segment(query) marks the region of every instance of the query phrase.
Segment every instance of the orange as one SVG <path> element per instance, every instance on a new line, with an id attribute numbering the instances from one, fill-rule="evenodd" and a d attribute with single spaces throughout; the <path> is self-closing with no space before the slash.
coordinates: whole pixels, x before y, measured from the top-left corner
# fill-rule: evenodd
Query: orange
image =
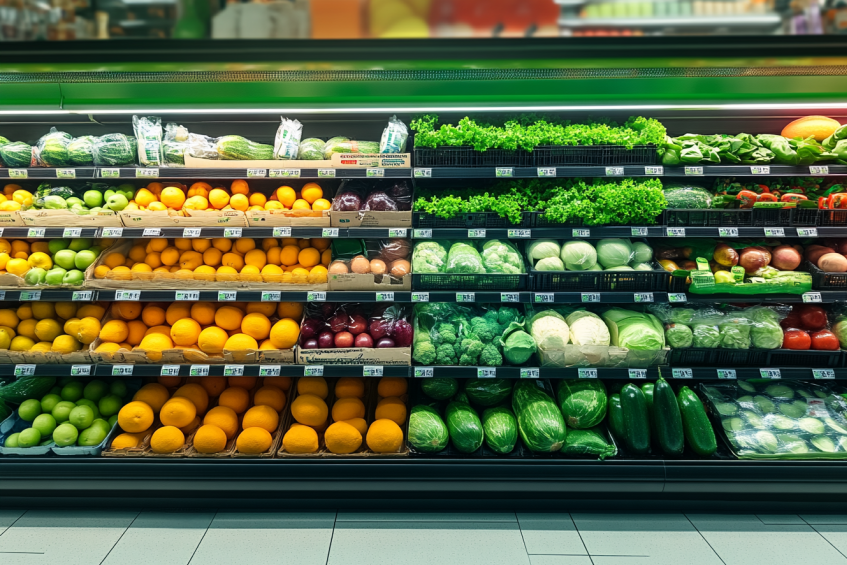
<path id="1" fill-rule="evenodd" d="M 344 422 L 356 428 L 363 437 L 366 435 L 368 428 L 367 422 L 362 418 L 356 418 L 344 421 Z"/>
<path id="2" fill-rule="evenodd" d="M 110 446 L 113 449 L 125 449 L 137 447 L 142 439 L 134 434 L 123 433 L 115 437 Z"/>
<path id="3" fill-rule="evenodd" d="M 172 426 L 165 426 L 156 430 L 151 437 L 150 444 L 151 450 L 155 453 L 161 454 L 174 453 L 183 447 L 185 442 L 185 435 L 178 427 Z"/>
<path id="4" fill-rule="evenodd" d="M 145 337 L 151 334 L 156 333 L 166 336 L 169 338 L 170 334 L 170 326 L 166 325 L 156 325 L 158 326 L 153 326 L 148 329 L 145 333 Z"/>
<path id="5" fill-rule="evenodd" d="M 307 426 L 294 424 L 285 434 L 282 441 L 283 447 L 286 452 L 295 454 L 300 453 L 315 453 L 319 448 L 319 440 L 317 432 L 312 428 Z"/>
<path id="6" fill-rule="evenodd" d="M 250 238 L 240 238 L 235 241 L 234 246 L 237 253 L 244 254 L 252 250 L 257 248 L 256 243 L 254 239 Z"/>
<path id="7" fill-rule="evenodd" d="M 190 303 L 186 302 L 174 302 L 167 307 L 166 314 L 166 320 L 167 324 L 172 326 L 179 320 L 190 317 Z"/>
<path id="8" fill-rule="evenodd" d="M 203 254 L 203 262 L 207 265 L 212 267 L 216 267 L 220 265 L 222 260 L 223 254 L 219 249 L 213 247 L 206 250 Z"/>
<path id="9" fill-rule="evenodd" d="M 194 436 L 193 443 L 195 450 L 200 453 L 209 454 L 218 453 L 224 450 L 228 439 L 226 434 L 220 427 L 213 425 L 202 425 L 196 432 Z"/>
<path id="10" fill-rule="evenodd" d="M 176 187 L 169 187 L 162 190 L 160 198 L 161 202 L 171 209 L 177 210 L 181 209 L 186 199 L 185 193 L 180 189 Z"/>
<path id="11" fill-rule="evenodd" d="M 103 264 L 107 266 L 111 269 L 122 265 L 125 263 L 126 259 L 122 254 L 113 252 L 105 257 Z"/>
<path id="12" fill-rule="evenodd" d="M 196 251 L 192 250 L 183 252 L 180 258 L 179 267 L 183 269 L 192 271 L 203 264 L 203 255 Z"/>
<path id="13" fill-rule="evenodd" d="M 274 238 L 264 238 L 262 241 L 262 250 L 267 252 L 268 250 L 279 246 L 278 241 Z"/>
<path id="14" fill-rule="evenodd" d="M 338 454 L 347 454 L 352 453 L 359 449 L 362 443 L 362 434 L 353 426 L 344 422 L 335 422 L 327 428 L 324 435 L 327 448 L 331 453 Z"/>
<path id="15" fill-rule="evenodd" d="M 255 406 L 265 405 L 270 407 L 278 412 L 282 411 L 286 404 L 286 397 L 284 392 L 278 388 L 266 384 L 255 392 L 253 402 Z"/>
<path id="16" fill-rule="evenodd" d="M 246 280 L 258 282 L 262 282 L 262 277 L 260 271 L 258 267 L 251 265 L 245 265 L 242 269 L 240 273 L 241 279 Z"/>
<path id="17" fill-rule="evenodd" d="M 243 313 L 239 309 L 232 306 L 222 306 L 215 312 L 215 322 L 217 326 L 225 330 L 234 330 L 240 328 L 243 318 Z"/>
<path id="18" fill-rule="evenodd" d="M 408 386 L 406 378 L 400 377 L 382 377 L 379 382 L 377 392 L 380 397 L 398 397 L 407 393 Z"/>
<path id="19" fill-rule="evenodd" d="M 138 302 L 130 301 L 122 301 L 114 303 L 111 311 L 112 315 L 127 321 L 137 319 L 141 314 L 142 305 Z"/>
<path id="20" fill-rule="evenodd" d="M 199 181 L 201 182 L 196 182 L 189 187 L 188 195 L 189 197 L 197 195 L 206 197 L 212 189 L 211 185 L 205 182 Z"/>
<path id="21" fill-rule="evenodd" d="M 156 196 L 146 188 L 140 188 L 135 194 L 134 199 L 139 206 L 148 206 L 159 199 Z"/>
<path id="22" fill-rule="evenodd" d="M 179 249 L 175 247 L 168 247 L 160 253 L 160 260 L 163 265 L 170 266 L 176 265 L 178 263 L 180 255 L 181 254 Z"/>
<path id="23" fill-rule="evenodd" d="M 181 251 L 187 251 L 192 249 L 192 239 L 188 238 L 174 238 L 174 246 Z"/>
<path id="24" fill-rule="evenodd" d="M 249 313 L 242 319 L 241 326 L 241 331 L 245 334 L 257 340 L 262 340 L 269 337 L 271 330 L 271 323 L 267 316 L 261 313 Z"/>
<path id="25" fill-rule="evenodd" d="M 376 408 L 375 415 L 376 420 L 385 419 L 394 421 L 396 424 L 401 425 L 405 422 L 407 413 L 405 403 L 400 399 L 396 397 L 387 397 L 380 400 Z"/>
<path id="26" fill-rule="evenodd" d="M 209 302 L 196 302 L 191 306 L 190 313 L 191 317 L 202 326 L 207 326 L 214 323 L 215 305 Z"/>
<path id="27" fill-rule="evenodd" d="M 364 398 L 365 392 L 364 379 L 357 377 L 343 377 L 338 379 L 335 386 L 335 394 L 336 398 Z"/>
<path id="28" fill-rule="evenodd" d="M 144 263 L 153 269 L 157 269 L 157 268 L 162 266 L 161 258 L 161 254 L 158 252 L 154 252 L 147 254 Z"/>
<path id="29" fill-rule="evenodd" d="M 319 251 L 323 251 L 330 248 L 331 240 L 326 238 L 311 238 L 309 241 L 310 246 L 318 250 Z"/>
<path id="30" fill-rule="evenodd" d="M 165 387 L 169 388 L 178 387 L 182 382 L 182 378 L 177 376 L 158 376 L 157 379 L 157 383 Z M 162 406 L 166 402 L 169 396 L 169 395 L 164 398 L 161 404 Z M 162 408 L 159 406 L 159 410 Z"/>
<path id="31" fill-rule="evenodd" d="M 224 190 L 219 188 L 214 188 L 209 194 L 209 200 L 212 205 L 215 209 L 222 209 L 230 203 L 230 197 L 228 193 Z"/>
<path id="32" fill-rule="evenodd" d="M 334 421 L 341 421 L 356 418 L 364 418 L 366 413 L 364 403 L 359 398 L 351 397 L 337 399 L 332 408 L 331 414 Z"/>
<path id="33" fill-rule="evenodd" d="M 183 207 L 184 209 L 199 210 L 204 210 L 208 209 L 209 205 L 208 200 L 201 196 L 193 196 L 187 199 Z"/>
<path id="34" fill-rule="evenodd" d="M 267 282 L 280 282 L 282 278 L 283 272 L 281 268 L 275 265 L 268 264 L 264 266 L 261 272 L 263 279 Z"/>
<path id="35" fill-rule="evenodd" d="M 127 323 L 127 325 L 129 330 L 126 342 L 133 346 L 140 344 L 148 327 L 140 320 L 134 320 Z"/>
<path id="36" fill-rule="evenodd" d="M 309 247 L 304 249 L 299 252 L 298 257 L 298 262 L 303 266 L 307 268 L 313 267 L 319 264 L 321 258 L 320 253 L 317 249 Z"/>
<path id="37" fill-rule="evenodd" d="M 110 320 L 102 326 L 99 335 L 100 339 L 107 342 L 118 343 L 125 341 L 129 334 L 129 329 L 125 321 L 119 320 Z M 20 326 L 19 327 L 19 333 L 21 333 Z"/>
<path id="38" fill-rule="evenodd" d="M 173 343 L 170 337 L 161 333 L 150 333 L 144 337 L 138 347 L 139 350 L 145 351 L 148 358 L 153 361 L 160 361 L 162 357 L 162 351 L 173 348 Z"/>
<path id="39" fill-rule="evenodd" d="M 184 318 L 176 322 L 172 327 L 170 333 L 172 339 L 175 345 L 186 346 L 192 345 L 198 342 L 198 339 L 201 332 L 201 327 L 199 323 L 192 318 Z"/>
<path id="40" fill-rule="evenodd" d="M 401 429 L 395 422 L 385 419 L 381 419 L 374 421 L 370 426 L 366 438 L 367 444 L 370 449 L 377 453 L 390 453 L 397 452 L 402 444 L 403 440 L 403 433 Z"/>
<path id="41" fill-rule="evenodd" d="M 291 412 L 296 421 L 304 425 L 315 426 L 320 426 L 327 420 L 328 412 L 327 406 L 323 399 L 312 394 L 303 394 L 294 399 L 291 405 Z"/>
<path id="42" fill-rule="evenodd" d="M 135 245 L 129 250 L 128 258 L 135 262 L 143 261 L 146 256 L 146 250 L 144 246 L 139 245 Z"/>
<path id="43" fill-rule="evenodd" d="M 266 430 L 271 433 L 277 430 L 279 422 L 279 413 L 271 407 L 266 405 L 258 405 L 249 409 L 244 415 L 241 426 L 245 429 L 253 427 L 258 427 Z"/>
<path id="44" fill-rule="evenodd" d="M 245 254 L 244 261 L 247 265 L 251 265 L 261 269 L 267 264 L 267 258 L 265 252 L 259 249 L 252 249 Z"/>
<path id="45" fill-rule="evenodd" d="M 216 272 L 218 281 L 231 281 L 237 279 L 238 272 L 235 268 L 228 266 L 222 266 L 217 268 Z"/>
<path id="46" fill-rule="evenodd" d="M 279 302 L 277 309 L 277 315 L 281 318 L 290 318 L 299 321 L 302 316 L 304 307 L 303 303 L 295 302 Z"/>
<path id="47" fill-rule="evenodd" d="M 147 208 L 148 211 L 165 211 L 168 209 L 166 205 L 162 203 L 157 201 L 150 204 Z"/>
<path id="48" fill-rule="evenodd" d="M 231 193 L 234 195 L 238 194 L 243 195 L 249 194 L 249 185 L 245 180 L 241 179 L 237 179 L 232 182 L 230 189 Z"/>
<path id="49" fill-rule="evenodd" d="M 262 385 L 266 387 L 271 386 L 278 388 L 283 391 L 289 391 L 291 384 L 291 377 L 265 377 Z"/>
<path id="50" fill-rule="evenodd" d="M 219 396 L 221 392 L 227 388 L 226 378 L 222 377 L 189 377 L 188 382 L 195 382 L 193 379 L 204 388 L 210 397 L 215 397 Z"/>
<path id="51" fill-rule="evenodd" d="M 212 238 L 212 246 L 217 249 L 221 251 L 222 253 L 226 253 L 230 251 L 232 247 L 232 240 L 228 238 Z"/>
<path id="52" fill-rule="evenodd" d="M 271 446 L 273 439 L 270 433 L 266 429 L 255 427 L 244 429 L 238 437 L 236 441 L 236 448 L 240 453 L 249 454 L 260 454 L 266 452 Z"/>
<path id="53" fill-rule="evenodd" d="M 277 309 L 277 305 L 272 302 L 251 302 L 247 304 L 246 312 L 247 314 L 254 313 L 260 313 L 268 317 L 273 316 Z"/>
<path id="54" fill-rule="evenodd" d="M 160 325 L 165 322 L 165 311 L 160 307 L 151 305 L 147 305 L 142 310 L 141 316 L 144 323 L 149 327 Z"/>
<path id="55" fill-rule="evenodd" d="M 291 208 L 297 198 L 296 195 L 296 191 L 292 188 L 288 186 L 281 186 L 276 191 L 276 195 L 280 203 L 287 208 Z"/>
<path id="56" fill-rule="evenodd" d="M 201 254 L 212 247 L 211 240 L 207 239 L 192 239 L 192 249 L 197 252 L 201 253 Z"/>
<path id="57" fill-rule="evenodd" d="M 267 250 L 267 263 L 275 265 L 281 265 L 281 256 L 282 248 L 277 246 L 278 247 L 273 247 Z"/>
<path id="58" fill-rule="evenodd" d="M 323 192 L 320 186 L 313 182 L 309 182 L 302 187 L 301 191 L 301 195 L 302 199 L 311 204 L 323 196 Z"/>
<path id="59" fill-rule="evenodd" d="M 249 392 L 245 389 L 237 386 L 228 388 L 221 393 L 218 400 L 218 406 L 228 407 L 237 414 L 245 413 L 249 405 L 250 399 Z"/>
<path id="60" fill-rule="evenodd" d="M 227 439 L 232 439 L 238 431 L 239 425 L 238 415 L 230 407 L 224 406 L 217 406 L 209 410 L 203 420 L 203 425 L 213 425 L 218 427 L 224 432 Z"/>
<path id="61" fill-rule="evenodd" d="M 151 266 L 145 263 L 137 263 L 132 266 L 131 271 L 136 272 L 152 272 L 153 270 Z"/>
<path id="62" fill-rule="evenodd" d="M 259 206 L 261 207 L 265 205 L 267 201 L 267 197 L 260 193 L 254 193 L 249 195 L 249 204 L 252 206 Z"/>
<path id="63" fill-rule="evenodd" d="M 173 395 L 174 398 L 185 398 L 192 402 L 196 408 L 198 414 L 204 414 L 208 408 L 209 402 L 209 396 L 204 387 L 196 383 L 191 383 L 181 386 Z"/>
<path id="64" fill-rule="evenodd" d="M 281 203 L 276 200 L 270 200 L 264 205 L 264 209 L 267 211 L 276 210 L 280 210 L 284 209 L 284 207 Z"/>
<path id="65" fill-rule="evenodd" d="M 153 252 L 160 252 L 164 250 L 168 247 L 168 240 L 165 238 L 154 238 L 149 241 L 146 252 L 148 253 Z"/>
<path id="66" fill-rule="evenodd" d="M 160 412 L 159 417 L 163 425 L 167 426 L 184 427 L 191 423 L 197 415 L 197 408 L 189 399 L 180 397 L 173 397 L 165 403 Z"/>
<path id="67" fill-rule="evenodd" d="M 144 402 L 140 401 L 132 401 L 121 408 L 118 414 L 118 423 L 124 432 L 135 433 L 146 431 L 152 425 L 154 418 L 154 414 L 152 408 Z"/>
<path id="68" fill-rule="evenodd" d="M 326 199 L 318 198 L 312 205 L 312 211 L 325 211 L 330 210 L 331 206 L 331 202 Z"/>
<path id="69" fill-rule="evenodd" d="M 197 343 L 201 351 L 208 354 L 212 354 L 216 355 L 222 353 L 224 347 L 228 338 L 227 332 L 218 327 L 213 326 L 203 329 L 197 339 Z"/>
<path id="70" fill-rule="evenodd" d="M 222 256 L 221 266 L 230 267 L 239 272 L 244 266 L 244 262 L 243 258 L 239 255 L 235 253 L 227 253 Z"/>
<path id="71" fill-rule="evenodd" d="M 282 248 L 280 258 L 282 264 L 288 266 L 297 264 L 299 260 L 300 248 L 295 245 L 287 245 Z"/>
<path id="72" fill-rule="evenodd" d="M 292 319 L 285 318 L 278 321 L 270 330 L 269 338 L 276 349 L 290 349 L 298 342 L 300 330 L 299 324 Z"/>
<path id="73" fill-rule="evenodd" d="M 296 199 L 291 208 L 293 210 L 311 210 L 311 205 L 306 201 L 302 199 Z"/>
<path id="74" fill-rule="evenodd" d="M 242 333 L 238 333 L 231 336 L 227 339 L 224 349 L 228 351 L 241 351 L 258 350 L 258 344 L 256 340 L 250 336 Z"/>

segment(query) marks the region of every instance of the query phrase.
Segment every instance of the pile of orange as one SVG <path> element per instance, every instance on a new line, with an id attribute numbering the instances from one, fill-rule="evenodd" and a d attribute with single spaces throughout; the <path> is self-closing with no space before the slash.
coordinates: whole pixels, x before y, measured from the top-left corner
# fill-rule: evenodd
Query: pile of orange
<path id="1" fill-rule="evenodd" d="M 317 183 L 311 182 L 304 185 L 299 192 L 288 186 L 280 186 L 269 197 L 259 192 L 252 192 L 247 182 L 241 178 L 233 181 L 229 189 L 222 186 L 214 187 L 206 182 L 196 182 L 189 187 L 177 182 L 151 182 L 145 187 L 137 190 L 133 199 L 124 210 L 129 211 L 173 211 L 180 215 L 186 215 L 184 210 L 235 210 L 239 211 L 304 210 L 323 211 L 331 209 L 331 202 L 323 197 L 323 190 Z"/>
<path id="2" fill-rule="evenodd" d="M 161 360 L 163 351 L 175 349 L 201 352 L 209 356 L 221 356 L 223 351 L 274 350 L 292 348 L 299 338 L 299 322 L 302 316 L 303 304 L 290 302 L 213 303 L 209 302 L 176 302 L 169 304 L 122 301 L 112 303 L 110 311 L 111 319 L 103 323 L 99 331 L 99 343 L 94 352 L 115 353 L 122 350 L 143 351 L 152 362 Z"/>
<path id="3" fill-rule="evenodd" d="M 213 281 L 244 281 L 291 284 L 321 284 L 327 282 L 328 274 L 327 267 L 333 258 L 329 239 L 321 238 L 268 238 L 257 240 L 250 238 L 220 238 L 208 239 L 174 238 L 150 238 L 136 241 L 126 255 L 117 251 L 107 254 L 93 272 L 96 279 L 130 280 L 136 278 L 173 277 L 179 279 Z M 159 275 L 144 275 L 152 272 Z"/>

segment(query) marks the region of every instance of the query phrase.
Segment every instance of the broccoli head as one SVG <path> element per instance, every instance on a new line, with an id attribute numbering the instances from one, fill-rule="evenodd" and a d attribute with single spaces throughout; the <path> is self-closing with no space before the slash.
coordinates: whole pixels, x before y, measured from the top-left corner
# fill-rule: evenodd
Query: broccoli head
<path id="1" fill-rule="evenodd" d="M 475 317 L 470 320 L 470 332 L 478 338 L 481 342 L 486 343 L 497 337 L 499 327 L 495 320 L 492 324 L 492 322 L 482 317 Z"/>
<path id="2" fill-rule="evenodd" d="M 445 343 L 437 347 L 436 354 L 437 363 L 441 365 L 455 365 L 457 361 L 453 345 Z"/>
<path id="3" fill-rule="evenodd" d="M 520 314 L 516 308 L 512 307 L 501 307 L 498 312 L 498 324 L 502 326 L 507 326 L 511 323 L 520 319 Z"/>
<path id="4" fill-rule="evenodd" d="M 490 342 L 489 344 L 485 345 L 481 353 L 479 361 L 482 366 L 501 366 L 503 363 L 503 358 L 497 346 Z"/>
<path id="5" fill-rule="evenodd" d="M 443 344 L 454 344 L 457 340 L 457 329 L 454 325 L 446 323 L 440 323 L 434 328 L 436 335 L 435 343 Z"/>
<path id="6" fill-rule="evenodd" d="M 498 318 L 498 314 L 496 310 L 487 310 L 483 316 L 483 318 L 487 320 L 491 323 L 497 324 L 499 323 Z"/>
<path id="7" fill-rule="evenodd" d="M 416 343 L 413 352 L 413 359 L 419 363 L 426 365 L 431 365 L 436 359 L 436 349 L 432 342 L 427 340 Z"/>

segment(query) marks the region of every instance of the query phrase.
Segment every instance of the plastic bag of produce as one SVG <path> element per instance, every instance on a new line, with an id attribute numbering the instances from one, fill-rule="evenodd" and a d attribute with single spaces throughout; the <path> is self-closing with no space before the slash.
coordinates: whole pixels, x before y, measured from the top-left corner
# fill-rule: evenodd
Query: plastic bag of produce
<path id="1" fill-rule="evenodd" d="M 69 157 L 72 164 L 84 166 L 89 165 L 94 165 L 93 146 L 96 138 L 93 136 L 83 136 L 75 138 L 69 143 L 67 148 Z"/>
<path id="2" fill-rule="evenodd" d="M 665 338 L 668 345 L 673 349 L 681 349 L 691 347 L 694 341 L 694 336 L 691 328 L 684 324 L 672 324 L 665 325 Z"/>
<path id="3" fill-rule="evenodd" d="M 473 245 L 467 242 L 455 242 L 451 247 L 448 253 L 447 262 L 445 272 L 449 273 L 464 274 L 484 274 L 486 271 L 479 253 Z"/>
<path id="4" fill-rule="evenodd" d="M 36 159 L 37 166 L 50 167 L 65 167 L 71 164 L 70 156 L 68 150 L 68 146 L 74 137 L 65 132 L 58 131 L 55 127 L 51 127 L 50 132 L 39 139 L 33 151 Z"/>
<path id="5" fill-rule="evenodd" d="M 635 255 L 631 241 L 629 239 L 612 238 L 600 240 L 596 245 L 597 261 L 604 269 L 610 269 L 627 265 L 635 259 Z"/>
<path id="6" fill-rule="evenodd" d="M 316 138 L 308 138 L 301 141 L 298 150 L 298 158 L 301 160 L 324 160 L 324 155 L 325 143 L 323 140 Z"/>
<path id="7" fill-rule="evenodd" d="M 186 128 L 175 123 L 167 123 L 165 127 L 164 139 L 162 143 L 162 149 L 164 161 L 167 166 L 178 167 L 185 165 L 185 153 L 188 147 L 189 133 Z"/>
<path id="8" fill-rule="evenodd" d="M 388 126 L 384 129 L 379 146 L 379 152 L 384 154 L 397 153 L 401 153 L 405 152 L 408 135 L 408 127 L 400 120 L 396 116 L 392 116 L 389 121 Z"/>
<path id="9" fill-rule="evenodd" d="M 275 137 L 273 159 L 290 160 L 296 160 L 298 157 L 303 125 L 296 119 L 292 120 L 281 117 L 281 123 L 277 130 Z"/>
<path id="10" fill-rule="evenodd" d="M 20 404 L 25 400 L 34 398 L 39 399 L 43 397 L 55 384 L 57 380 L 53 377 L 21 377 L 11 383 L 7 383 L 0 387 L 0 401 L 9 404 Z"/>
<path id="11" fill-rule="evenodd" d="M 617 448 L 608 442 L 601 428 L 585 429 L 572 429 L 568 428 L 565 443 L 561 451 L 565 455 L 578 457 L 583 456 L 592 456 L 602 461 L 617 454 Z"/>
<path id="12" fill-rule="evenodd" d="M 163 131 L 160 117 L 143 117 L 133 116 L 133 130 L 138 143 L 138 154 L 139 164 L 143 166 L 156 167 L 162 166 L 163 162 L 162 145 Z"/>
<path id="13" fill-rule="evenodd" d="M 588 270 L 593 270 L 597 263 L 597 253 L 595 247 L 588 242 L 580 240 L 565 241 L 561 248 L 561 259 L 564 263 L 567 270 L 575 271 Z"/>
<path id="14" fill-rule="evenodd" d="M 549 394 L 545 391 L 545 383 L 539 381 L 535 382 L 519 381 L 515 386 L 512 397 L 512 408 L 515 414 L 521 438 L 528 449 L 535 452 L 544 453 L 559 451 L 564 445 L 567 433 L 565 423 L 561 412 Z"/>
<path id="15" fill-rule="evenodd" d="M 379 143 L 377 142 L 351 140 L 346 137 L 333 137 L 326 142 L 324 149 L 324 159 L 330 160 L 333 153 L 366 154 L 379 154 Z"/>
<path id="16" fill-rule="evenodd" d="M 135 138 L 119 133 L 102 135 L 93 141 L 92 149 L 94 164 L 98 166 L 120 166 L 132 164 L 136 163 L 137 149 L 134 144 Z"/>
<path id="17" fill-rule="evenodd" d="M 218 160 L 221 158 L 217 151 L 217 139 L 207 136 L 193 133 L 189 133 L 188 142 L 188 154 L 194 158 L 210 160 Z"/>
<path id="18" fill-rule="evenodd" d="M 271 145 L 257 143 L 238 135 L 227 135 L 218 138 L 216 141 L 216 149 L 221 159 L 226 160 L 273 160 L 273 146 Z"/>
<path id="19" fill-rule="evenodd" d="M 26 143 L 20 142 L 11 142 L 0 146 L 0 157 L 5 165 L 11 168 L 21 168 L 33 166 L 33 147 Z"/>
<path id="20" fill-rule="evenodd" d="M 667 208 L 672 209 L 703 209 L 711 207 L 712 200 L 713 196 L 711 192 L 702 187 L 688 184 L 671 184 L 665 186 L 663 192 L 668 203 Z"/>
<path id="21" fill-rule="evenodd" d="M 633 350 L 657 350 L 663 348 L 665 344 L 663 328 L 660 321 L 655 316 L 621 308 L 611 308 L 603 313 L 602 317 L 609 329 L 612 345 Z"/>
<path id="22" fill-rule="evenodd" d="M 520 274 L 525 272 L 524 263 L 523 258 L 518 250 L 511 242 L 499 240 L 489 240 L 483 244 L 482 251 L 482 259 L 484 268 L 487 273 L 509 274 Z"/>
<path id="23" fill-rule="evenodd" d="M 789 308 L 782 306 L 776 306 L 772 307 L 764 306 L 754 306 L 744 310 L 743 315 L 751 321 L 751 330 L 750 334 L 752 347 L 760 349 L 777 349 L 782 347 L 784 332 L 779 322 L 787 316 Z"/>
<path id="24" fill-rule="evenodd" d="M 450 243 L 446 241 L 419 241 L 415 243 L 412 259 L 412 272 L 417 273 L 438 273 L 445 272 L 448 254 L 447 247 Z"/>
<path id="25" fill-rule="evenodd" d="M 388 240 L 366 240 L 366 252 L 367 256 L 359 254 L 352 257 L 344 257 L 334 260 L 329 267 L 329 272 L 335 274 L 353 273 L 358 274 L 374 274 L 376 282 L 381 282 L 384 277 L 389 277 L 391 282 L 395 284 L 400 283 L 403 276 L 411 273 L 411 265 L 410 261 L 411 249 L 409 241 L 404 239 L 392 239 Z"/>

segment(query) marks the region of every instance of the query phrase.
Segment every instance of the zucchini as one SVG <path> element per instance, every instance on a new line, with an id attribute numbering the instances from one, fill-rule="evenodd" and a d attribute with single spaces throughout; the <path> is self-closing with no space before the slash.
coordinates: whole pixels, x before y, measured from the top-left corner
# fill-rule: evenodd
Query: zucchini
<path id="1" fill-rule="evenodd" d="M 649 414 L 645 397 L 641 390 L 633 384 L 627 384 L 622 388 L 620 396 L 624 425 L 626 432 L 626 445 L 631 454 L 642 455 L 649 453 L 650 449 L 650 437 Z"/>
<path id="2" fill-rule="evenodd" d="M 608 414 L 609 428 L 616 441 L 626 443 L 626 430 L 624 424 L 620 395 L 618 394 L 614 394 L 609 397 Z"/>
<path id="3" fill-rule="evenodd" d="M 216 148 L 221 159 L 228 160 L 273 160 L 273 146 L 269 145 L 256 143 L 241 136 L 233 135 L 219 137 L 216 143 Z"/>
<path id="4" fill-rule="evenodd" d="M 656 438 L 661 449 L 665 454 L 678 456 L 683 454 L 684 446 L 684 434 L 682 420 L 679 405 L 671 387 L 667 381 L 660 377 L 655 385 L 653 396 L 653 422 Z"/>
<path id="5" fill-rule="evenodd" d="M 683 386 L 679 392 L 677 398 L 682 420 L 685 439 L 694 451 L 699 455 L 705 457 L 711 456 L 717 449 L 716 437 L 703 405 L 699 398 L 690 388 Z"/>

